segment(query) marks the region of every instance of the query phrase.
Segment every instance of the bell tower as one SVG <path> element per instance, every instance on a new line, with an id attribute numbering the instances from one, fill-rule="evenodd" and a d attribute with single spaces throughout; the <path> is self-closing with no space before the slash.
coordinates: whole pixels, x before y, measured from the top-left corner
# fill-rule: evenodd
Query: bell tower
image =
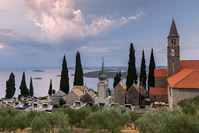
<path id="1" fill-rule="evenodd" d="M 170 35 L 166 38 L 168 39 L 167 54 L 167 76 L 169 77 L 177 73 L 180 69 L 180 50 L 179 41 L 179 37 L 175 23 L 174 19 L 173 18 L 169 34 Z"/>

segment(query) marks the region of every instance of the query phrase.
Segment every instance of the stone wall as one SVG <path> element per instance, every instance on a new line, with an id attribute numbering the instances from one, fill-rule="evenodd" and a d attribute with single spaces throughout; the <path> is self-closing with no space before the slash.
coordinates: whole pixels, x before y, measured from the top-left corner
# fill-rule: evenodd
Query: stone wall
<path id="1" fill-rule="evenodd" d="M 171 96 L 169 96 L 169 105 L 170 109 L 179 108 L 178 103 L 179 102 L 182 100 L 187 99 L 193 98 L 194 97 L 198 95 L 199 95 L 199 89 L 175 89 L 171 88 Z"/>
<path id="2" fill-rule="evenodd" d="M 86 94 L 82 96 L 80 100 L 84 103 L 94 103 L 94 98 L 87 93 Z"/>
<path id="3" fill-rule="evenodd" d="M 151 95 L 149 96 L 152 102 L 163 102 L 168 103 L 168 95 Z"/>
<path id="4" fill-rule="evenodd" d="M 66 95 L 66 104 L 72 105 L 72 103 L 74 103 L 76 101 L 80 101 L 80 96 L 79 96 L 76 94 L 74 93 L 76 92 L 70 91 L 69 94 Z"/>
<path id="5" fill-rule="evenodd" d="M 130 87 L 128 91 L 126 91 L 126 104 L 139 105 L 139 92 L 137 90 L 133 85 L 131 88 Z"/>
<path id="6" fill-rule="evenodd" d="M 117 104 L 124 105 L 125 103 L 125 95 L 126 91 L 119 83 L 114 89 L 114 103 L 119 103 Z"/>
<path id="7" fill-rule="evenodd" d="M 167 88 L 167 78 L 166 77 L 164 78 L 155 78 L 155 87 L 166 88 Z"/>

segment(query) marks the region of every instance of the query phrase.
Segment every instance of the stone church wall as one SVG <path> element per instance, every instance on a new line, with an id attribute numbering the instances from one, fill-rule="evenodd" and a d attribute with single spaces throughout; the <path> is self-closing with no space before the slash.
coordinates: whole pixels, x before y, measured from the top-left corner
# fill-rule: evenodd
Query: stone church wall
<path id="1" fill-rule="evenodd" d="M 166 88 L 167 88 L 167 78 L 166 77 L 164 78 L 155 78 L 155 87 Z"/>
<path id="2" fill-rule="evenodd" d="M 193 98 L 198 95 L 199 95 L 199 89 L 171 89 L 171 97 L 169 97 L 169 105 L 170 109 L 177 108 L 179 108 L 178 103 L 179 102 L 182 100 L 187 99 Z"/>

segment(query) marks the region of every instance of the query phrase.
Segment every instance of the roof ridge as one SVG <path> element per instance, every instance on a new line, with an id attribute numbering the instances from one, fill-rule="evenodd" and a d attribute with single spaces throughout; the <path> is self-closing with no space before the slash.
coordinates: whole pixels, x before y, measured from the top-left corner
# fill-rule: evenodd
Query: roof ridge
<path id="1" fill-rule="evenodd" d="M 180 80 L 176 83 L 173 85 L 175 86 L 185 79 L 185 78 L 191 74 L 194 70 L 188 69 L 182 69 L 185 70 L 189 70 L 191 71 L 187 74 Z"/>

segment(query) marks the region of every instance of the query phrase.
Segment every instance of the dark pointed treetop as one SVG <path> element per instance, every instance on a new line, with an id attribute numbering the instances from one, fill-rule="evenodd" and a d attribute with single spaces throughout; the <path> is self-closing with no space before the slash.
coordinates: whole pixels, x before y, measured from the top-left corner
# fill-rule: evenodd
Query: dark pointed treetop
<path id="1" fill-rule="evenodd" d="M 77 85 L 81 85 L 79 86 L 84 85 L 83 74 L 83 70 L 81 62 L 80 52 L 78 51 L 76 54 L 76 63 L 75 68 L 74 83 L 72 84 Z"/>
<path id="2" fill-rule="evenodd" d="M 133 83 L 137 84 L 137 78 L 136 65 L 135 50 L 133 46 L 133 43 L 131 43 L 130 46 L 129 59 L 128 66 L 128 70 L 126 80 L 127 91 L 132 85 L 133 84 L 135 84 Z"/>
<path id="3" fill-rule="evenodd" d="M 30 96 L 34 96 L 34 92 L 32 80 L 32 76 L 30 79 L 30 89 L 29 87 L 30 91 Z"/>
<path id="4" fill-rule="evenodd" d="M 20 87 L 21 92 L 21 96 L 28 96 L 29 94 L 29 89 L 27 88 L 25 76 L 25 72 L 23 72 L 23 74 Z"/>
<path id="5" fill-rule="evenodd" d="M 60 86 L 60 90 L 66 93 L 67 95 L 69 91 L 69 83 L 68 70 L 66 60 L 65 55 L 64 55 L 62 67 L 61 75 Z"/>
<path id="6" fill-rule="evenodd" d="M 173 36 L 178 37 L 179 37 L 175 23 L 174 19 L 173 18 L 170 30 L 168 38 L 169 37 L 175 37 Z"/>
<path id="7" fill-rule="evenodd" d="M 8 80 L 6 82 L 6 96 L 4 97 L 8 98 L 12 98 L 14 95 L 16 90 L 15 83 L 15 75 L 12 73 L 11 73 Z"/>
<path id="8" fill-rule="evenodd" d="M 142 58 L 140 72 L 140 85 L 144 87 L 146 87 L 146 64 L 144 51 L 143 49 L 142 54 Z"/>
<path id="9" fill-rule="evenodd" d="M 48 93 L 50 97 L 53 93 L 52 84 L 52 80 L 51 78 L 50 83 Z"/>
<path id="10" fill-rule="evenodd" d="M 156 67 L 155 65 L 155 61 L 153 51 L 153 47 L 151 50 L 150 62 L 149 67 L 148 83 L 148 93 L 150 91 L 150 87 L 155 87 L 155 82 L 154 71 Z"/>

